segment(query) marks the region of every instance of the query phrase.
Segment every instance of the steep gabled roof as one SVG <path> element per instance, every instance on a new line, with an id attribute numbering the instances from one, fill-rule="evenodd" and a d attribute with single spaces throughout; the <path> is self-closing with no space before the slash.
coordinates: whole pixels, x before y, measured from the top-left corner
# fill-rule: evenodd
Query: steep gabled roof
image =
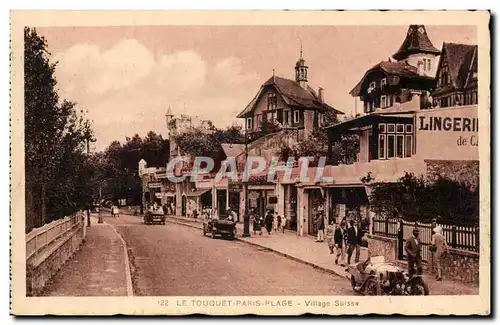
<path id="1" fill-rule="evenodd" d="M 407 57 L 412 54 L 419 53 L 429 53 L 439 55 L 440 51 L 434 47 L 428 36 L 424 25 L 410 25 L 405 39 L 402 44 L 398 51 L 392 57 L 397 60 L 401 60 Z"/>
<path id="2" fill-rule="evenodd" d="M 452 83 L 454 87 L 460 89 L 464 87 L 470 71 L 475 67 L 477 72 L 477 45 L 473 45 L 450 43 L 443 43 L 443 53 L 442 58 L 440 61 L 440 68 L 442 64 L 442 60 L 446 60 L 448 67 Z"/>
<path id="3" fill-rule="evenodd" d="M 273 76 L 266 81 L 261 87 L 259 91 L 256 95 L 243 111 L 238 114 L 238 118 L 244 117 L 253 110 L 265 88 L 270 87 L 274 87 L 281 96 L 281 97 L 287 105 L 305 109 L 318 110 L 316 111 L 324 112 L 328 110 L 334 110 L 336 114 L 344 114 L 344 113 L 321 101 L 315 91 L 308 85 L 305 89 L 296 81 L 276 76 Z"/>
<path id="4" fill-rule="evenodd" d="M 402 61 L 398 62 L 382 61 L 368 70 L 366 72 L 363 77 L 357 85 L 351 90 L 350 94 L 353 96 L 359 96 L 367 77 L 373 72 L 377 70 L 383 71 L 386 75 L 393 76 L 413 78 L 428 79 L 433 79 L 426 76 L 422 76 L 417 73 L 417 68 L 406 63 Z"/>

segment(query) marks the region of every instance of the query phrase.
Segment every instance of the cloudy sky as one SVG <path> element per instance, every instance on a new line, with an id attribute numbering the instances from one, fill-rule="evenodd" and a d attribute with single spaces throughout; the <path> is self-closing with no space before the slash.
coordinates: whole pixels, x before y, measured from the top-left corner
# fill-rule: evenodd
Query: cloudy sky
<path id="1" fill-rule="evenodd" d="M 309 82 L 313 88 L 323 87 L 325 100 L 334 107 L 349 114 L 354 112 L 354 99 L 348 94 L 367 69 L 395 53 L 404 39 L 408 26 L 375 27 L 327 26 L 265 27 L 230 27 L 226 26 L 194 27 L 171 26 L 167 27 L 75 27 L 37 28 L 38 32 L 47 39 L 53 59 L 59 61 L 56 75 L 61 96 L 77 103 L 80 108 L 87 111 L 89 118 L 93 120 L 97 138 L 95 150 L 102 150 L 113 140 L 124 141 L 125 137 L 137 133 L 143 136 L 150 130 L 165 134 L 165 114 L 170 104 L 175 115 L 185 113 L 212 120 L 216 126 L 224 127 L 236 122 L 235 116 L 248 104 L 260 87 L 272 74 L 273 68 L 278 76 L 294 79 L 294 65 L 299 56 L 300 41 L 303 45 L 303 55 L 309 66 Z M 476 44 L 476 31 L 474 27 L 426 26 L 429 37 L 438 49 L 444 41 L 472 44 Z"/>

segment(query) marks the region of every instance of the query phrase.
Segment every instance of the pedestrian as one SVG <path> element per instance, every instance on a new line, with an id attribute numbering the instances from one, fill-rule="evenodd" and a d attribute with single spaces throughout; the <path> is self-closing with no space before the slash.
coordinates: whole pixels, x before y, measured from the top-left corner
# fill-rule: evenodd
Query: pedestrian
<path id="1" fill-rule="evenodd" d="M 284 233 L 285 231 L 285 230 L 287 223 L 287 217 L 283 215 L 282 217 L 281 215 L 281 232 Z"/>
<path id="2" fill-rule="evenodd" d="M 345 254 L 345 233 L 346 231 L 345 226 L 345 222 L 343 225 L 342 223 L 337 226 L 335 231 L 334 234 L 334 242 L 336 253 L 335 265 L 336 263 L 337 265 L 340 257 L 341 266 L 344 266 Z"/>
<path id="3" fill-rule="evenodd" d="M 236 222 L 237 218 L 237 216 L 235 212 L 233 211 L 231 207 L 227 207 L 227 211 L 226 209 L 227 215 L 227 220 L 229 221 Z"/>
<path id="4" fill-rule="evenodd" d="M 274 214 L 273 219 L 273 229 L 276 234 L 278 231 L 278 220 L 279 218 L 277 210 Z"/>
<path id="5" fill-rule="evenodd" d="M 271 234 L 272 230 L 273 222 L 273 214 L 271 210 L 268 210 L 265 217 L 265 226 L 268 234 Z"/>
<path id="6" fill-rule="evenodd" d="M 257 232 L 261 235 L 262 235 L 262 220 L 261 218 L 255 210 L 254 211 L 252 215 L 253 229 L 254 234 L 258 233 Z"/>
<path id="7" fill-rule="evenodd" d="M 442 281 L 442 268 L 441 261 L 442 263 L 442 258 L 448 251 L 448 246 L 445 238 L 442 233 L 442 229 L 439 225 L 434 228 L 434 233 L 432 236 L 431 242 L 432 246 L 431 247 L 431 251 L 433 252 L 433 256 L 434 266 L 437 273 L 436 278 L 437 281 Z"/>
<path id="8" fill-rule="evenodd" d="M 324 241 L 324 237 L 325 223 L 322 213 L 319 213 L 317 219 L 317 228 L 318 226 L 317 234 L 317 238 L 316 242 L 322 242 Z"/>
<path id="9" fill-rule="evenodd" d="M 417 274 L 418 275 L 422 274 L 421 255 L 421 245 L 419 237 L 419 228 L 414 228 L 411 236 L 406 240 L 405 251 L 407 254 L 408 266 L 408 270 L 411 275 Z"/>
<path id="10" fill-rule="evenodd" d="M 278 215 L 277 216 L 277 220 L 276 218 L 277 226 L 277 231 L 281 232 L 282 228 L 283 217 Z"/>
<path id="11" fill-rule="evenodd" d="M 348 264 L 351 264 L 351 258 L 354 251 L 356 252 L 355 259 L 355 263 L 359 262 L 360 255 L 360 251 L 361 239 L 363 235 L 359 228 L 358 229 L 357 223 L 354 219 L 349 221 L 350 226 L 347 230 L 347 234 L 348 250 L 347 249 L 348 257 Z"/>

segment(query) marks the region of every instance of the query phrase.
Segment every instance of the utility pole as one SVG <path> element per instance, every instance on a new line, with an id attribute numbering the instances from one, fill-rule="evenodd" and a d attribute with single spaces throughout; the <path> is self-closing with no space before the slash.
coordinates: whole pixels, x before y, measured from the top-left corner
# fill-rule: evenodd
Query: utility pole
<path id="1" fill-rule="evenodd" d="M 243 232 L 242 236 L 245 237 L 250 237 L 250 231 L 249 227 L 250 227 L 249 204 L 249 199 L 248 194 L 249 196 L 248 185 L 248 165 L 247 167 L 248 161 L 248 142 L 247 125 L 247 121 L 245 118 L 245 149 L 244 180 L 244 184 L 243 184 L 245 189 L 244 192 L 245 197 L 244 222 Z"/>

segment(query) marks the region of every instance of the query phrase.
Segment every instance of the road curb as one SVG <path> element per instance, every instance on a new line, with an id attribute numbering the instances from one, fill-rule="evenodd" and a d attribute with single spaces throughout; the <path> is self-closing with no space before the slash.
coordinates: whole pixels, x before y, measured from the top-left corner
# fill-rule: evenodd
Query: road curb
<path id="1" fill-rule="evenodd" d="M 268 250 L 287 258 L 303 264 L 308 265 L 316 269 L 344 278 L 344 275 L 336 271 L 318 265 L 304 260 L 291 255 L 266 246 L 258 243 L 251 242 L 242 238 L 236 237 L 234 238 L 241 242 L 245 243 L 249 245 L 254 246 Z M 197 229 L 203 229 L 201 227 L 187 223 L 181 222 L 177 220 L 173 221 L 172 219 L 166 221 L 173 223 Z"/>
<path id="2" fill-rule="evenodd" d="M 133 296 L 133 289 L 130 264 L 128 252 L 127 245 L 124 239 L 123 238 L 113 225 L 105 222 L 103 222 L 104 225 L 111 227 L 121 240 L 123 246 L 124 254 L 125 273 L 126 281 L 126 286 L 127 296 Z"/>

